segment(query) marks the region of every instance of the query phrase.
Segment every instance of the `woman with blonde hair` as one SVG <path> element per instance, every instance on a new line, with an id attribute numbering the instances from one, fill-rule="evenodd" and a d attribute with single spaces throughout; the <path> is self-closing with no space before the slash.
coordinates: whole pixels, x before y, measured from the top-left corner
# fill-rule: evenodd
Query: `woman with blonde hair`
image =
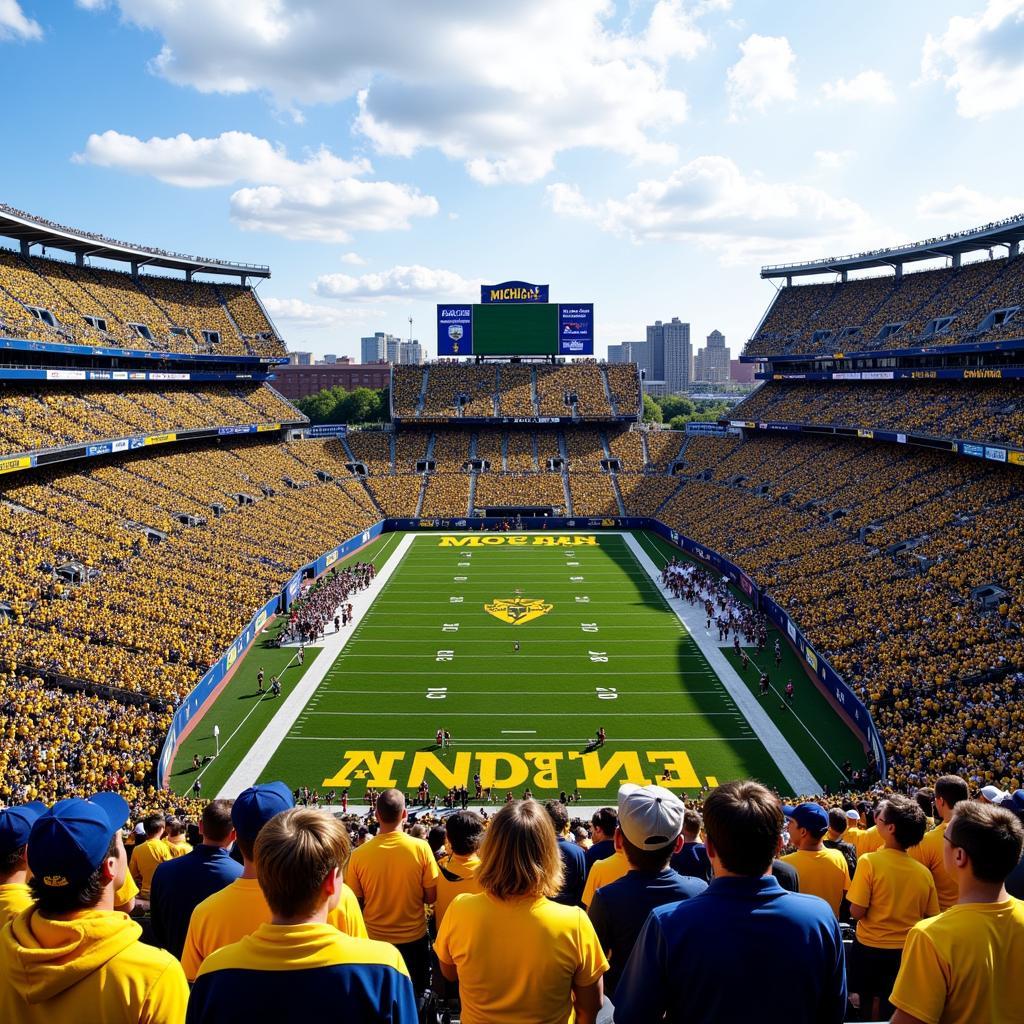
<path id="1" fill-rule="evenodd" d="M 493 818 L 480 849 L 480 866 L 475 877 L 482 892 L 457 896 L 446 912 L 433 948 L 446 979 L 460 982 L 463 1024 L 567 1024 L 575 1016 L 576 1024 L 593 1024 L 602 1004 L 602 977 L 609 965 L 586 913 L 579 907 L 559 905 L 547 898 L 560 892 L 563 869 L 551 821 L 542 804 L 530 799 L 506 804 Z"/>

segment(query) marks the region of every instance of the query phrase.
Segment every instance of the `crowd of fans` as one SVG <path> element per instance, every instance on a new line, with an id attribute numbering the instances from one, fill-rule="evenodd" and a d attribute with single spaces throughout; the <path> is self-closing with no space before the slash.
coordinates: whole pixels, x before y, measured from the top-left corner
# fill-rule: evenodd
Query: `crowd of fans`
<path id="1" fill-rule="evenodd" d="M 791 422 L 875 429 L 973 441 L 1024 448 L 1024 386 L 1014 379 L 990 383 L 979 381 L 945 382 L 923 380 L 902 382 L 767 382 L 735 408 L 731 415 L 738 420 Z"/>
<path id="2" fill-rule="evenodd" d="M 509 363 L 498 366 L 498 410 L 500 416 L 531 417 L 537 415 L 533 395 L 533 372 L 530 366 Z"/>
<path id="3" fill-rule="evenodd" d="M 377 573 L 373 563 L 356 562 L 341 569 L 336 568 L 331 570 L 307 591 L 289 609 L 287 625 L 278 638 L 281 643 L 298 642 L 303 644 L 312 643 L 326 635 L 329 631 L 336 632 L 352 622 L 352 606 L 349 598 L 369 586 Z"/>
<path id="4" fill-rule="evenodd" d="M 757 782 L 731 782 L 712 789 L 690 806 L 662 786 L 621 785 L 616 805 L 574 820 L 563 801 L 512 800 L 493 813 L 463 809 L 411 818 L 400 790 L 382 790 L 366 814 L 329 813 L 278 781 L 254 785 L 231 800 L 142 815 L 109 789 L 54 804 L 14 800 L 0 814 L 0 1018 L 29 1022 L 80 1018 L 171 1024 L 289 1017 L 299 993 L 325 1007 L 342 1006 L 348 1020 L 399 1024 L 457 1018 L 465 1024 L 508 1021 L 646 1024 L 657 1020 L 693 1024 L 749 1019 L 753 1000 L 760 1021 L 819 1024 L 890 1019 L 896 1024 L 1018 1020 L 1024 967 L 1024 789 L 1010 794 L 947 773 L 906 794 L 788 804 Z M 781 976 L 791 996 L 758 1001 Z"/>
<path id="5" fill-rule="evenodd" d="M 1018 336 L 1023 326 L 1018 314 L 999 326 L 980 330 L 988 314 L 1024 304 L 1024 262 L 1018 257 L 977 261 L 957 267 L 904 273 L 900 278 L 890 275 L 821 284 L 798 285 L 781 288 L 756 336 L 747 344 L 745 355 L 816 354 L 916 347 L 926 342 L 929 346 L 958 344 L 968 341 L 985 341 Z M 953 321 L 939 333 L 928 333 L 930 323 L 950 317 Z"/>

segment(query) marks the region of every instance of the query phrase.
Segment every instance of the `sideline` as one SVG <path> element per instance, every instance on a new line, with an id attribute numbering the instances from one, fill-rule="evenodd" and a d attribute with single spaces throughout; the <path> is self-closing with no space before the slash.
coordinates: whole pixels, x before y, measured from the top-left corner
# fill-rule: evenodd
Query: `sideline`
<path id="1" fill-rule="evenodd" d="M 686 629 L 705 656 L 743 716 L 775 762 L 794 794 L 814 794 L 822 792 L 822 787 L 742 680 L 717 643 L 711 642 L 704 628 L 705 617 L 703 609 L 679 599 L 670 597 L 660 582 L 660 571 L 632 533 L 622 534 L 629 549 L 651 579 L 655 587 Z"/>
<path id="2" fill-rule="evenodd" d="M 221 788 L 216 797 L 231 799 L 256 782 L 274 753 L 286 737 L 369 609 L 402 560 L 416 535 L 407 532 L 402 538 L 384 564 L 378 568 L 378 572 L 370 586 L 352 596 L 353 624 L 340 633 L 328 634 L 319 645 L 321 652 L 284 701 Z M 227 743 L 220 748 L 222 757 Z"/>

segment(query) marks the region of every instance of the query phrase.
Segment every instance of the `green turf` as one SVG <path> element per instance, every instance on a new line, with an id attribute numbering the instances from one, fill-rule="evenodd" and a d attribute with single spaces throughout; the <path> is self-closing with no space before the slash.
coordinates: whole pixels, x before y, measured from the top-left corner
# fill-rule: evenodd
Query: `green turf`
<path id="1" fill-rule="evenodd" d="M 441 548 L 441 534 L 419 535 L 261 775 L 321 790 L 350 788 L 350 799 L 357 805 L 367 785 L 393 781 L 412 792 L 423 771 L 434 794 L 442 790 L 446 771 L 472 788 L 473 773 L 494 762 L 496 800 L 510 787 L 519 796 L 527 785 L 542 798 L 579 787 L 585 803 L 607 802 L 626 776 L 660 780 L 664 762 L 647 754 L 680 755 L 677 783 L 687 794 L 712 781 L 751 776 L 786 791 L 785 783 L 768 751 L 752 732 L 692 638 L 685 631 L 619 535 L 595 533 L 596 546 L 541 546 L 529 535 L 525 544 Z M 261 663 L 269 677 L 295 653 L 256 646 L 176 758 L 170 784 L 181 792 L 192 784 L 192 753 L 213 752 L 212 724 L 232 740 L 202 777 L 204 795 L 214 795 L 280 705 L 267 697 L 255 705 L 255 671 Z M 774 672 L 774 633 L 763 656 L 779 691 L 790 674 L 797 684 L 797 706 L 784 709 L 777 693 L 762 701 L 767 711 L 819 781 L 834 785 L 843 758 L 864 763 L 858 742 L 802 672 L 786 644 L 781 672 Z M 553 607 L 535 620 L 514 625 L 495 619 L 483 607 L 497 598 L 514 599 L 516 589 Z M 401 536 L 390 533 L 356 556 L 382 564 Z M 641 534 L 641 545 L 658 565 L 677 550 L 651 535 Z M 583 756 L 588 738 L 603 724 L 609 740 L 597 755 Z M 442 727 L 452 731 L 453 749 L 440 753 L 433 736 Z M 286 694 L 301 674 L 295 665 L 285 675 Z M 744 682 L 756 691 L 756 673 L 752 666 Z M 318 649 L 309 648 L 304 671 L 312 665 Z M 427 695 L 445 686 L 443 700 Z M 618 697 L 602 700 L 598 687 Z"/>

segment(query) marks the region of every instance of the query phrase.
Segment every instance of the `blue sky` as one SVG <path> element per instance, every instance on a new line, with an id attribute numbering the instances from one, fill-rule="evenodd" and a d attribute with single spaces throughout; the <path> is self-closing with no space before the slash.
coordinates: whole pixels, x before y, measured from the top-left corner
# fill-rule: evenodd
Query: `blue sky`
<path id="1" fill-rule="evenodd" d="M 757 277 L 760 264 L 844 253 L 943 233 L 1024 211 L 1019 171 L 1024 80 L 1024 0 L 774 3 L 739 0 L 521 0 L 516 4 L 464 0 L 0 0 L 0 53 L 10 111 L 0 199 L 55 220 L 145 244 L 271 265 L 274 277 L 259 288 L 291 348 L 358 356 L 358 337 L 376 330 L 415 334 L 434 352 L 434 303 L 474 299 L 481 283 L 515 278 L 550 284 L 552 301 L 594 301 L 599 353 L 610 342 L 643 337 L 646 323 L 679 315 L 699 339 L 718 327 L 736 354 L 772 297 L 773 287 Z"/>

